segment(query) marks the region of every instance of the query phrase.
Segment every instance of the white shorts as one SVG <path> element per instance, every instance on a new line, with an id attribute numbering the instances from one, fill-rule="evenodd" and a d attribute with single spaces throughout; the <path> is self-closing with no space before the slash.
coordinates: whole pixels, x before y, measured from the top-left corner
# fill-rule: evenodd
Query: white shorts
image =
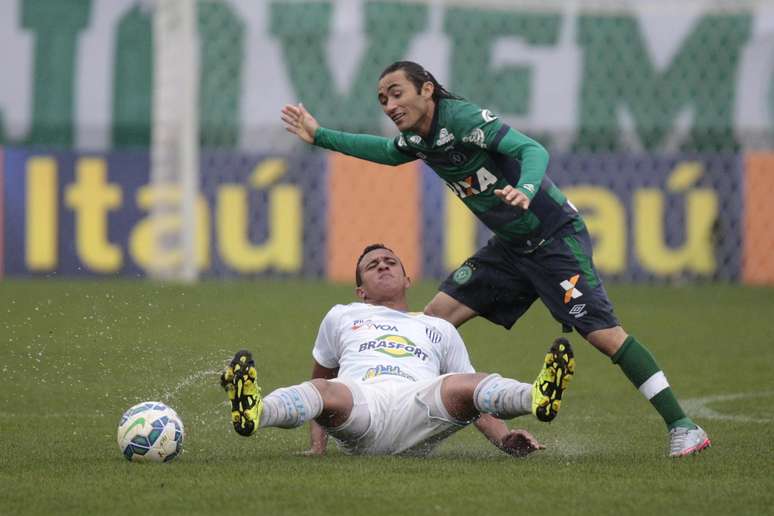
<path id="1" fill-rule="evenodd" d="M 441 385 L 446 375 L 415 382 L 387 377 L 376 377 L 362 382 L 344 378 L 332 379 L 347 386 L 353 394 L 353 410 L 347 421 L 339 427 L 327 429 L 328 434 L 335 439 L 340 449 L 346 453 L 369 455 L 405 454 L 422 456 L 431 452 L 438 443 L 470 423 L 456 420 L 449 415 L 441 399 Z M 361 429 L 366 426 L 364 417 L 371 417 L 364 434 Z"/>

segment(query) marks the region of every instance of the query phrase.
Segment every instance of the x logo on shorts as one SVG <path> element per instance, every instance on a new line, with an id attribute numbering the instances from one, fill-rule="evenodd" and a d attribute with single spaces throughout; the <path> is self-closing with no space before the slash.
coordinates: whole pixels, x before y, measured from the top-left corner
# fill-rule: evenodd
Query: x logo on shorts
<path id="1" fill-rule="evenodd" d="M 560 285 L 565 290 L 564 303 L 567 304 L 572 300 L 582 296 L 583 295 L 581 291 L 575 288 L 575 286 L 579 279 L 579 274 L 576 274 L 569 279 L 561 282 Z"/>

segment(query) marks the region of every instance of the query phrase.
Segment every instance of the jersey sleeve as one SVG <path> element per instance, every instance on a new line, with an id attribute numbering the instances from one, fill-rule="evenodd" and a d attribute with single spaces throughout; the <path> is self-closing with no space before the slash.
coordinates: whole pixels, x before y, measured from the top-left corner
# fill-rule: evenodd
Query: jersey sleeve
<path id="1" fill-rule="evenodd" d="M 486 109 L 482 109 L 472 103 L 463 103 L 458 107 L 454 117 L 458 124 L 458 130 L 462 135 L 462 141 L 464 145 L 477 147 L 504 155 L 519 161 L 521 172 L 519 180 L 515 186 L 531 199 L 535 196 L 545 175 L 549 156 L 545 148 L 538 142 L 502 122 L 498 116 Z"/>
<path id="2" fill-rule="evenodd" d="M 373 135 L 342 132 L 320 127 L 315 133 L 314 145 L 369 161 L 377 163 L 395 166 L 404 164 L 417 158 L 398 149 L 396 140 Z"/>
<path id="3" fill-rule="evenodd" d="M 458 331 L 450 323 L 444 324 L 446 336 L 445 341 L 446 345 L 441 363 L 440 374 L 452 373 L 472 373 L 476 371 L 471 363 L 467 349 Z"/>
<path id="4" fill-rule="evenodd" d="M 521 174 L 518 182 L 515 186 L 531 199 L 535 196 L 545 175 L 549 159 L 549 155 L 545 148 L 538 142 L 504 124 L 502 128 L 506 129 L 497 143 L 495 151 L 518 160 L 521 164 Z"/>
<path id="5" fill-rule="evenodd" d="M 328 312 L 321 322 L 312 352 L 313 357 L 316 362 L 322 366 L 331 369 L 339 368 L 340 349 L 339 330 L 338 330 L 343 308 L 342 305 L 336 305 Z"/>
<path id="6" fill-rule="evenodd" d="M 456 137 L 461 139 L 464 146 L 475 147 L 483 149 L 491 149 L 496 148 L 504 125 L 500 118 L 487 109 L 483 109 L 474 104 L 462 101 L 456 101 L 453 116 L 454 124 L 453 131 Z"/>

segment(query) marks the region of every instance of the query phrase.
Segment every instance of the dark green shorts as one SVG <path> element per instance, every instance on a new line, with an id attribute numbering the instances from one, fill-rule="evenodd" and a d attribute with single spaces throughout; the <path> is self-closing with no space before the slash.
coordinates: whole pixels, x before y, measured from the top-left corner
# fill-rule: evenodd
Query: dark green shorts
<path id="1" fill-rule="evenodd" d="M 592 245 L 587 229 L 579 232 L 569 228 L 561 231 L 533 252 L 526 254 L 508 247 L 507 243 L 493 237 L 487 244 L 442 282 L 439 289 L 494 323 L 510 328 L 525 313 L 535 300 L 539 298 L 566 330 L 573 328 L 584 337 L 590 332 L 619 325 L 610 301 L 592 261 Z"/>

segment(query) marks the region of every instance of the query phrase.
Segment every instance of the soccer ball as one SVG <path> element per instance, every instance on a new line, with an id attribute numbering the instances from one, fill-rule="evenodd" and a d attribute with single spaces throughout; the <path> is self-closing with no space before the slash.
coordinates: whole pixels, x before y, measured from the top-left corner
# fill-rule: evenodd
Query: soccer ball
<path id="1" fill-rule="evenodd" d="M 146 401 L 129 408 L 122 416 L 117 431 L 117 442 L 120 449 L 127 460 L 138 462 L 168 462 L 174 459 L 181 452 L 184 436 L 184 428 L 181 420 L 175 411 L 163 403 L 154 401 Z"/>

